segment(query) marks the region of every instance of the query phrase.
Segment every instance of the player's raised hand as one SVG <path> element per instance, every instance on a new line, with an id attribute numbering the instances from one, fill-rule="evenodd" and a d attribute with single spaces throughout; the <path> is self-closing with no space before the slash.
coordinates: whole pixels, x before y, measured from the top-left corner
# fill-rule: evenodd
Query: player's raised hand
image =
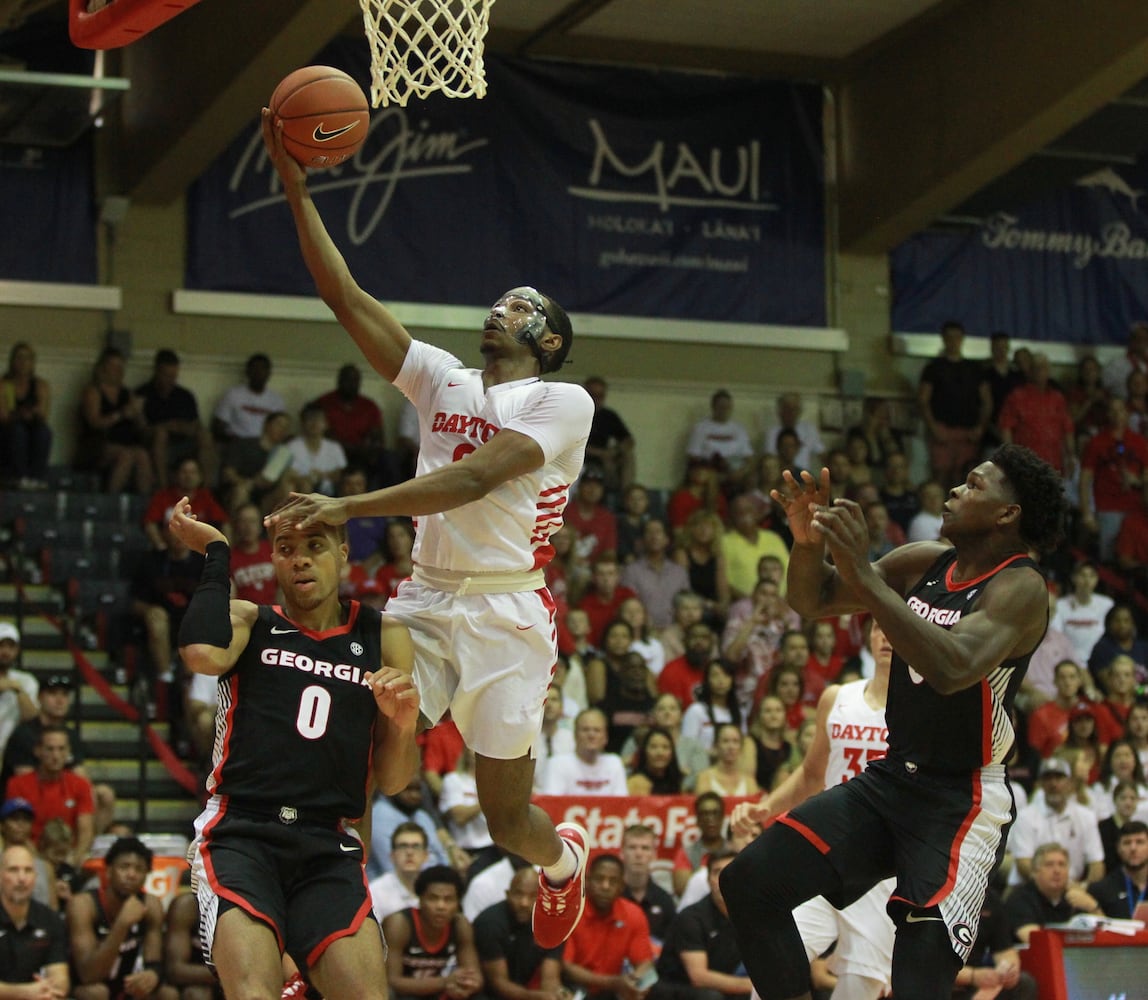
<path id="1" fill-rule="evenodd" d="M 854 500 L 838 499 L 830 506 L 817 508 L 812 517 L 811 532 L 825 539 L 834 563 L 842 577 L 848 580 L 870 564 L 869 555 L 869 532 L 862 509 Z"/>
<path id="2" fill-rule="evenodd" d="M 348 519 L 347 506 L 344 498 L 332 497 L 317 493 L 301 494 L 292 492 L 285 504 L 277 510 L 264 518 L 264 524 L 270 530 L 283 524 L 301 531 L 319 523 L 334 526 L 345 524 Z"/>
<path id="3" fill-rule="evenodd" d="M 417 723 L 421 699 L 410 675 L 393 667 L 384 666 L 379 670 L 367 676 L 380 713 L 401 728 L 413 728 Z"/>
<path id="4" fill-rule="evenodd" d="M 215 541 L 226 541 L 227 539 L 219 529 L 212 525 L 198 520 L 191 507 L 188 496 L 184 496 L 174 505 L 168 527 L 189 548 L 201 554 L 205 552 L 207 545 Z"/>
<path id="5" fill-rule="evenodd" d="M 306 175 L 304 168 L 285 151 L 282 139 L 282 124 L 276 124 L 275 117 L 268 108 L 264 107 L 261 113 L 261 125 L 263 141 L 269 157 L 285 186 L 296 184 L 306 184 Z"/>
<path id="6" fill-rule="evenodd" d="M 783 471 L 783 486 L 779 489 L 772 489 L 770 495 L 785 511 L 789 527 L 796 544 L 811 544 L 821 542 L 821 538 L 810 531 L 814 508 L 828 504 L 830 497 L 830 474 L 828 468 L 823 467 L 817 480 L 808 470 L 802 470 L 798 478 L 789 470 Z"/>

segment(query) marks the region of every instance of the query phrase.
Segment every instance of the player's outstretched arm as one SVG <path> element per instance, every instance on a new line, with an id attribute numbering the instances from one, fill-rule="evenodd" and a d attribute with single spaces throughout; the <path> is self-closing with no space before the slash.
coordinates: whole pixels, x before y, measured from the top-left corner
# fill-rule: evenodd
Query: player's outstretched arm
<path id="1" fill-rule="evenodd" d="M 829 753 L 827 721 L 840 689 L 838 685 L 831 685 L 822 694 L 818 703 L 813 740 L 804 758 L 776 789 L 763 795 L 757 803 L 739 803 L 731 814 L 731 826 L 738 833 L 749 836 L 757 826 L 763 825 L 770 819 L 790 809 L 823 790 Z"/>
<path id="2" fill-rule="evenodd" d="M 305 170 L 284 150 L 280 126 L 276 126 L 270 109 L 262 108 L 262 134 L 268 154 L 282 181 L 285 196 L 293 215 L 304 260 L 322 298 L 354 340 L 371 366 L 389 381 L 393 381 L 401 368 L 411 341 L 410 334 L 388 309 L 363 290 L 352 276 L 344 258 L 332 240 L 315 207 L 307 187 Z"/>
<path id="3" fill-rule="evenodd" d="M 375 785 L 386 795 L 393 795 L 405 788 L 420 766 L 419 748 L 415 740 L 421 702 L 413 680 L 414 649 L 410 634 L 406 627 L 398 622 L 384 621 L 381 628 L 382 666 L 370 676 L 371 689 L 376 701 L 380 717 L 376 723 L 372 763 L 372 769 Z"/>

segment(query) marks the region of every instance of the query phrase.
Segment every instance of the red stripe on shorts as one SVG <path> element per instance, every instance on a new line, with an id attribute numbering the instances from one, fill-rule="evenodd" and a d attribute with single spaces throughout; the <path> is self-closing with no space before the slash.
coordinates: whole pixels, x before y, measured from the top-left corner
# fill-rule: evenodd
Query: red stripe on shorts
<path id="1" fill-rule="evenodd" d="M 788 814 L 778 817 L 777 821 L 792 828 L 802 836 L 823 855 L 827 855 L 830 850 L 830 846 L 810 828 Z"/>

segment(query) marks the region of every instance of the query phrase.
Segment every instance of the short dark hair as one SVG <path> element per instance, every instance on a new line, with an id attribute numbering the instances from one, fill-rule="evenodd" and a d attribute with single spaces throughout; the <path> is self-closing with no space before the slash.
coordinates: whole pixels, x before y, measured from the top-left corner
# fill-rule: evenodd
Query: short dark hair
<path id="1" fill-rule="evenodd" d="M 426 830 L 416 822 L 412 821 L 404 821 L 397 825 L 391 836 L 391 846 L 393 850 L 398 837 L 403 834 L 414 833 L 420 836 L 424 849 L 429 846 L 429 839 Z"/>
<path id="2" fill-rule="evenodd" d="M 588 871 L 592 873 L 603 864 L 608 863 L 616 865 L 619 871 L 624 871 L 624 866 L 622 860 L 618 855 L 611 853 L 600 853 L 590 863 Z"/>
<path id="3" fill-rule="evenodd" d="M 156 353 L 154 360 L 154 365 L 157 369 L 162 366 L 173 365 L 179 366 L 180 362 L 179 356 L 174 350 L 166 348 L 160 348 Z"/>
<path id="4" fill-rule="evenodd" d="M 1118 842 L 1127 836 L 1148 834 L 1148 824 L 1138 820 L 1129 820 L 1120 827 Z"/>
<path id="5" fill-rule="evenodd" d="M 555 350 L 543 353 L 540 359 L 541 373 L 552 373 L 560 370 L 565 363 L 572 345 L 573 331 L 571 322 L 565 310 L 550 296 L 540 292 L 544 307 L 544 313 L 549 329 L 562 338 L 562 344 Z"/>
<path id="6" fill-rule="evenodd" d="M 416 878 L 414 885 L 414 894 L 420 898 L 432 885 L 439 884 L 447 884 L 455 887 L 460 902 L 463 894 L 463 882 L 459 873 L 452 867 L 445 865 L 433 865 L 421 871 Z"/>
<path id="7" fill-rule="evenodd" d="M 137 855 L 143 859 L 147 868 L 151 870 L 153 859 L 153 853 L 139 838 L 132 836 L 130 837 L 121 837 L 114 841 L 105 854 L 105 866 L 110 868 L 120 856 L 131 854 Z"/>
<path id="8" fill-rule="evenodd" d="M 1024 543 L 1040 551 L 1049 551 L 1055 548 L 1061 539 L 1068 507 L 1059 473 L 1028 448 L 1014 444 L 1006 444 L 995 451 L 989 460 L 1001 470 L 1021 509 L 1019 533 Z"/>

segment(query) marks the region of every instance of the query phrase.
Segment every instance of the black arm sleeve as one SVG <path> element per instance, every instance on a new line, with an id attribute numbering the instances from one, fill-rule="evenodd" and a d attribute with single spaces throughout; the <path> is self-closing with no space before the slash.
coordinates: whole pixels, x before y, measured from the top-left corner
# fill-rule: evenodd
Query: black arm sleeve
<path id="1" fill-rule="evenodd" d="M 233 636 L 230 612 L 230 600 L 229 545 L 223 541 L 214 541 L 207 546 L 205 552 L 206 556 L 200 582 L 191 599 L 179 629 L 178 643 L 181 647 L 196 644 L 205 644 L 227 649 Z"/>

